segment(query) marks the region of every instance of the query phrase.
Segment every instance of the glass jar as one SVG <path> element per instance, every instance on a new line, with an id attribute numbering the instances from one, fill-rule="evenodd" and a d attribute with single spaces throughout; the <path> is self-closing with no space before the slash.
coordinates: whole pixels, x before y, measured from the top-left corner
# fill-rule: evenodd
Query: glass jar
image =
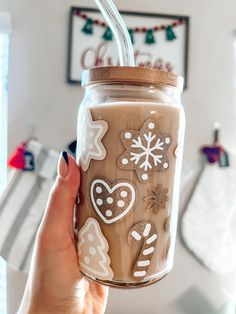
<path id="1" fill-rule="evenodd" d="M 79 203 L 77 211 L 78 231 L 78 250 L 80 270 L 87 278 L 112 287 L 129 288 L 139 287 L 148 285 L 161 279 L 171 270 L 173 263 L 177 221 L 179 188 L 185 122 L 183 109 L 180 103 L 180 97 L 183 86 L 183 79 L 173 74 L 155 69 L 132 67 L 106 67 L 91 69 L 83 73 L 82 85 L 85 89 L 85 95 L 79 110 L 78 120 L 77 161 L 81 169 L 81 183 Z"/>

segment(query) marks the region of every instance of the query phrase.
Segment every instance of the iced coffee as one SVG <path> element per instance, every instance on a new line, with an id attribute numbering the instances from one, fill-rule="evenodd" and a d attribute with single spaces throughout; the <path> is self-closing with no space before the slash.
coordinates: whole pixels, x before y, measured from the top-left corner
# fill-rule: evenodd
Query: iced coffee
<path id="1" fill-rule="evenodd" d="M 78 126 L 78 138 L 77 159 L 80 166 L 82 178 L 77 215 L 78 225 L 78 250 L 80 269 L 83 274 L 90 279 L 115 287 L 137 287 L 147 285 L 164 277 L 172 269 L 177 218 L 179 183 L 183 140 L 184 124 L 183 111 L 179 101 L 182 85 L 182 80 L 173 74 L 152 69 L 111 67 L 91 70 L 84 75 L 84 84 L 86 88 L 85 97 L 79 111 Z"/>

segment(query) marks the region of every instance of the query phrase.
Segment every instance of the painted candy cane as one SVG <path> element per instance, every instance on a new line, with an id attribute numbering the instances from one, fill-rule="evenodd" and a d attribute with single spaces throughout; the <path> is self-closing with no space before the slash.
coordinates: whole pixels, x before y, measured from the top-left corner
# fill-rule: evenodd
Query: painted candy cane
<path id="1" fill-rule="evenodd" d="M 151 262 L 152 257 L 154 253 L 157 240 L 157 233 L 156 228 L 153 223 L 144 221 L 138 223 L 131 228 L 128 236 L 130 245 L 140 243 L 142 246 L 138 257 L 133 268 L 133 272 L 132 275 L 135 280 L 138 281 L 142 280 L 145 277 Z"/>

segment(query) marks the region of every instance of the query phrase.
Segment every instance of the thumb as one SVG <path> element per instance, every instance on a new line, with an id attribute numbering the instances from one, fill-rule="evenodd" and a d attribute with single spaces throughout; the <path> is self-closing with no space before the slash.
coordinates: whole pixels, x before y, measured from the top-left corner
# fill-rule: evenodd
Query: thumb
<path id="1" fill-rule="evenodd" d="M 58 240 L 62 237 L 67 233 L 73 238 L 73 221 L 74 207 L 80 184 L 80 175 L 79 168 L 76 163 L 75 159 L 70 155 L 69 156 L 64 150 L 59 157 L 58 166 L 58 175 L 50 193 L 44 216 L 40 228 L 40 233 L 49 234 L 51 238 L 58 239 Z"/>

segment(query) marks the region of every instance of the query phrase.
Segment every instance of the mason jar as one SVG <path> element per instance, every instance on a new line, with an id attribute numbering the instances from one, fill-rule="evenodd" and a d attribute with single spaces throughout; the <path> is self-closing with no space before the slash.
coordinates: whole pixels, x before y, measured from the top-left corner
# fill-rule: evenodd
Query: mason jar
<path id="1" fill-rule="evenodd" d="M 81 185 L 77 209 L 78 239 L 77 245 L 80 271 L 89 279 L 112 287 L 131 288 L 146 286 L 163 278 L 171 269 L 173 265 L 178 209 L 179 187 L 185 124 L 184 113 L 180 98 L 183 87 L 183 79 L 171 73 L 151 68 L 129 67 L 102 67 L 84 71 L 82 78 L 82 85 L 85 90 L 84 98 L 80 107 L 78 116 L 77 161 L 81 170 Z"/>

